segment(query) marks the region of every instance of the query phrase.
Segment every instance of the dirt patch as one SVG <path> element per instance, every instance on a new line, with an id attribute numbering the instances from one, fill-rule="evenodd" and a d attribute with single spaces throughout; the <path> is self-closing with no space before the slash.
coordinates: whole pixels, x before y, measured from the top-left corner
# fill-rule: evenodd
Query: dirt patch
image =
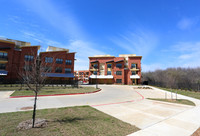
<path id="1" fill-rule="evenodd" d="M 199 128 L 190 136 L 200 136 L 200 128 Z"/>
<path id="2" fill-rule="evenodd" d="M 31 106 L 27 107 L 23 107 L 19 109 L 21 110 L 29 110 L 34 108 Z"/>
<path id="3" fill-rule="evenodd" d="M 32 123 L 33 125 L 32 121 L 34 120 L 30 119 L 32 120 L 27 120 L 20 123 L 19 124 L 17 127 L 18 130 L 22 130 L 31 129 L 32 127 Z M 37 128 L 42 128 L 47 126 L 47 121 L 48 120 L 44 119 L 37 118 L 36 120 L 35 118 L 35 121 L 34 125 L 35 123 L 34 127 Z"/>
<path id="4" fill-rule="evenodd" d="M 147 87 L 143 86 L 145 87 L 139 86 L 137 87 L 133 87 L 133 89 L 153 89 L 151 87 Z"/>

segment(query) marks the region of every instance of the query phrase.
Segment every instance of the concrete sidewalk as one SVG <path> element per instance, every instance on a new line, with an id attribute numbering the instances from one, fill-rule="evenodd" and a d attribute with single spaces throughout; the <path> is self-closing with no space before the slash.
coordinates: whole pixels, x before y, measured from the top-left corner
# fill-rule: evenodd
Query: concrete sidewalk
<path id="1" fill-rule="evenodd" d="M 200 100 L 193 98 L 181 95 L 178 95 L 178 98 L 191 100 L 192 101 L 196 104 L 196 107 L 193 107 L 183 111 L 173 116 L 154 124 L 139 131 L 128 136 L 189 136 L 200 127 Z M 160 89 L 154 88 L 155 91 L 159 91 L 165 93 L 166 91 Z"/>

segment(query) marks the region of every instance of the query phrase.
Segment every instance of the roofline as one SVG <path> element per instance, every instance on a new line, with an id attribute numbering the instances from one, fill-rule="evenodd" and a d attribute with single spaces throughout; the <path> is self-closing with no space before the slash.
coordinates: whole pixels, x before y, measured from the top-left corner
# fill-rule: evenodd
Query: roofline
<path id="1" fill-rule="evenodd" d="M 15 42 L 8 41 L 1 39 L 0 40 L 2 42 L 15 44 Z"/>
<path id="2" fill-rule="evenodd" d="M 132 58 L 137 57 L 142 58 L 142 56 L 130 56 L 127 58 Z"/>
<path id="3" fill-rule="evenodd" d="M 99 56 L 95 57 L 87 57 L 90 58 L 109 58 L 107 57 L 111 58 L 115 58 L 115 56 Z"/>
<path id="4" fill-rule="evenodd" d="M 41 47 L 40 45 L 35 45 L 31 46 L 21 46 L 21 48 L 27 47 L 25 48 L 30 47 L 38 47 L 39 50 Z"/>

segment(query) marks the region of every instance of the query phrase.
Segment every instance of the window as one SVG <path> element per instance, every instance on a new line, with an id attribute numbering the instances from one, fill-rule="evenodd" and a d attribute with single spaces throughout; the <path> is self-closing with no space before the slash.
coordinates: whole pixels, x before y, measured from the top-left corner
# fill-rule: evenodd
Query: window
<path id="1" fill-rule="evenodd" d="M 71 65 L 72 64 L 72 60 L 66 60 L 66 65 Z"/>
<path id="2" fill-rule="evenodd" d="M 131 69 L 136 68 L 136 64 L 132 63 L 131 65 Z"/>
<path id="3" fill-rule="evenodd" d="M 27 71 L 32 71 L 32 67 L 29 65 L 24 65 L 24 70 Z"/>
<path id="4" fill-rule="evenodd" d="M 107 75 L 112 75 L 111 71 L 107 71 Z"/>
<path id="5" fill-rule="evenodd" d="M 118 68 L 122 68 L 122 64 L 121 63 L 117 63 L 116 66 Z"/>
<path id="6" fill-rule="evenodd" d="M 122 79 L 116 79 L 116 83 L 122 83 Z"/>
<path id="7" fill-rule="evenodd" d="M 33 61 L 34 57 L 30 55 L 25 55 L 24 59 L 26 60 L 24 61 Z"/>
<path id="8" fill-rule="evenodd" d="M 0 64 L 0 68 L 1 70 L 5 70 L 6 68 L 6 64 Z"/>
<path id="9" fill-rule="evenodd" d="M 52 63 L 53 62 L 53 58 L 51 57 L 45 57 L 45 62 L 48 63 Z"/>
<path id="10" fill-rule="evenodd" d="M 96 75 L 97 75 L 97 71 L 94 71 L 93 74 Z"/>
<path id="11" fill-rule="evenodd" d="M 65 68 L 65 73 L 71 73 L 71 68 Z"/>
<path id="12" fill-rule="evenodd" d="M 122 71 L 116 71 L 116 75 L 122 75 Z"/>
<path id="13" fill-rule="evenodd" d="M 136 75 L 136 71 L 132 71 L 131 74 L 132 75 Z"/>
<path id="14" fill-rule="evenodd" d="M 50 67 L 46 66 L 45 68 L 45 72 L 51 72 L 52 71 L 52 67 Z"/>
<path id="15" fill-rule="evenodd" d="M 107 64 L 107 68 L 112 68 L 112 64 Z"/>
<path id="16" fill-rule="evenodd" d="M 56 61 L 57 64 L 62 64 L 63 63 L 63 59 L 61 59 L 57 58 Z"/>
<path id="17" fill-rule="evenodd" d="M 62 73 L 62 68 L 60 67 L 56 67 L 55 72 L 58 73 Z"/>
<path id="18" fill-rule="evenodd" d="M 93 67 L 96 69 L 98 69 L 98 64 L 94 64 Z"/>
<path id="19" fill-rule="evenodd" d="M 8 53 L 2 52 L 0 52 L 0 58 L 7 59 L 8 55 Z"/>

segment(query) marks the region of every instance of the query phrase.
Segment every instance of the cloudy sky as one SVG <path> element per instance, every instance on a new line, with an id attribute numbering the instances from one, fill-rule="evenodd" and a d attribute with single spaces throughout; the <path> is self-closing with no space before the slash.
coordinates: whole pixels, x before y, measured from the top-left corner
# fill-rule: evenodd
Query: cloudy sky
<path id="1" fill-rule="evenodd" d="M 3 37 L 30 42 L 33 45 L 42 45 L 41 51 L 45 51 L 48 45 L 68 48 L 72 52 L 76 52 L 75 70 L 81 70 L 88 69 L 88 56 L 103 54 L 108 54 L 116 56 L 120 54 L 135 54 L 143 57 L 142 60 L 142 71 L 146 71 L 158 69 L 164 69 L 170 67 L 200 67 L 200 0 L 1 0 L 0 9 L 0 37 Z"/>

